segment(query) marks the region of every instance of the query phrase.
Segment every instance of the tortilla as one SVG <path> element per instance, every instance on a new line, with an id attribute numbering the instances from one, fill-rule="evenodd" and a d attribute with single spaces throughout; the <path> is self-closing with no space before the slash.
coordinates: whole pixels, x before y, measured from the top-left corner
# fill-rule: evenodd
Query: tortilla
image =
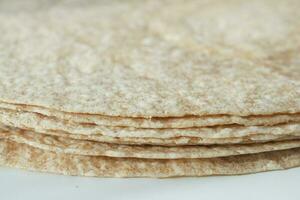
<path id="1" fill-rule="evenodd" d="M 41 7 L 39 1 L 32 2 L 33 6 L 29 9 L 14 8 L 14 3 L 1 6 L 0 21 L 0 47 L 1 51 L 0 70 L 0 100 L 9 103 L 38 106 L 70 113 L 82 113 L 109 116 L 150 118 L 155 117 L 171 117 L 225 115 L 240 116 L 287 114 L 300 113 L 300 90 L 299 69 L 295 63 L 299 63 L 300 31 L 299 10 L 300 2 L 296 0 L 215 1 L 211 2 L 191 0 L 162 1 L 158 0 L 140 1 L 87 1 L 82 4 L 77 1 L 60 1 L 53 4 L 48 0 Z M 278 54 L 283 55 L 279 60 L 274 58 Z M 168 15 L 164 8 L 168 8 Z"/>
<path id="2" fill-rule="evenodd" d="M 0 139 L 6 139 L 14 142 L 28 145 L 33 147 L 55 152 L 81 155 L 94 156 L 123 157 L 162 159 L 196 158 L 202 158 L 221 157 L 246 154 L 250 154 L 288 149 L 300 147 L 300 140 L 294 140 L 279 142 L 274 142 L 258 144 L 236 145 L 228 145 L 194 146 L 167 147 L 159 146 L 122 145 L 116 144 L 103 143 L 81 140 L 76 140 L 64 137 L 50 136 L 42 134 L 36 134 L 35 132 L 16 130 L 10 130 L 6 132 L 0 132 Z"/>
<path id="3" fill-rule="evenodd" d="M 284 169 L 300 166 L 300 148 L 271 152 L 255 154 L 227 157 L 222 158 L 184 159 L 166 160 L 148 159 L 126 158 L 115 158 L 95 156 L 84 156 L 69 154 L 56 153 L 35 148 L 26 145 L 0 140 L 0 165 L 5 166 L 35 171 L 56 173 L 58 174 L 84 176 L 111 177 L 168 177 L 191 176 L 226 175 L 232 175 L 253 173 L 265 171 Z"/>
<path id="4" fill-rule="evenodd" d="M 249 127 L 235 125 L 229 126 L 223 126 L 204 128 L 193 128 L 171 129 L 144 129 L 128 127 L 114 127 L 102 126 L 91 124 L 83 124 L 60 120 L 54 117 L 49 117 L 30 112 L 19 112 L 6 109 L 0 109 L 0 122 L 7 125 L 19 128 L 30 128 L 44 132 L 48 130 L 57 131 L 64 131 L 72 134 L 91 135 L 100 135 L 114 137 L 125 137 L 160 138 L 183 137 L 217 138 L 240 137 L 254 135 L 270 134 L 275 135 L 289 135 L 297 133 L 300 133 L 300 123 L 294 123 L 271 126 L 247 126 Z"/>
<path id="5" fill-rule="evenodd" d="M 271 134 L 253 135 L 241 137 L 219 138 L 211 138 L 189 137 L 184 137 L 162 138 L 151 138 L 129 137 L 114 137 L 99 135 L 89 135 L 71 134 L 66 132 L 60 131 L 46 130 L 48 131 L 42 130 L 37 130 L 24 127 L 25 130 L 33 131 L 37 133 L 69 138 L 80 140 L 87 140 L 101 142 L 117 144 L 142 145 L 148 145 L 171 146 L 194 145 L 202 145 L 225 144 L 240 144 L 261 143 L 273 141 L 283 141 L 288 140 L 299 139 L 300 137 L 299 133 L 288 135 L 273 135 Z"/>
<path id="6" fill-rule="evenodd" d="M 0 148 L 0 165 L 38 171 L 72 175 L 108 177 L 162 177 L 223 175 L 252 173 L 300 166 L 300 22 L 299 1 L 259 0 L 248 1 L 236 0 L 229 1 L 165 0 L 126 1 L 116 0 L 56 1 L 48 0 L 42 1 L 30 0 L 25 4 L 17 0 L 0 0 L 0 124 Z"/>
<path id="7" fill-rule="evenodd" d="M 149 118 L 140 118 L 118 117 L 105 116 L 101 115 L 96 115 L 76 113 L 71 113 L 61 112 L 56 110 L 50 109 L 52 110 L 41 107 L 24 105 L 11 104 L 0 102 L 0 108 L 14 110 L 20 112 L 30 112 L 38 115 L 41 114 L 45 116 L 54 117 L 60 120 L 66 120 L 78 123 L 85 123 L 98 125 L 103 126 L 120 126 L 125 127 L 148 128 L 180 128 L 203 127 L 222 125 L 230 125 L 235 124 L 247 126 L 258 126 L 256 125 L 270 126 L 279 124 L 296 122 L 300 122 L 300 114 L 284 114 L 251 116 L 244 117 L 240 116 L 221 115 L 207 116 L 201 116 L 169 117 L 159 118 L 155 117 Z"/>

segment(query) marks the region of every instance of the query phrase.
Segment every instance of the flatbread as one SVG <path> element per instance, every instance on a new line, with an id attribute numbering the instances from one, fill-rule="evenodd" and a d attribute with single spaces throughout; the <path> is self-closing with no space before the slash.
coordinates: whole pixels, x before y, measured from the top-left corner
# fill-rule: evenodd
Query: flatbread
<path id="1" fill-rule="evenodd" d="M 64 131 L 72 134 L 91 135 L 100 135 L 114 137 L 133 137 L 152 138 L 189 137 L 212 138 L 217 138 L 240 137 L 252 135 L 265 135 L 269 134 L 276 135 L 283 135 L 300 134 L 300 123 L 294 123 L 271 126 L 247 126 L 249 127 L 235 125 L 204 128 L 193 128 L 171 129 L 146 129 L 127 127 L 117 127 L 101 126 L 93 124 L 83 124 L 60 120 L 54 117 L 50 117 L 30 112 L 23 112 L 4 109 L 0 109 L 0 122 L 6 125 L 21 128 L 29 128 L 44 132 L 48 130 L 57 131 Z"/>
<path id="2" fill-rule="evenodd" d="M 184 159 L 167 160 L 147 159 L 125 158 L 116 158 L 92 156 L 84 156 L 69 154 L 56 153 L 35 148 L 26 145 L 0 140 L 0 165 L 5 166 L 35 171 L 56 173 L 58 174 L 84 176 L 111 177 L 167 177 L 190 176 L 228 175 L 232 175 L 252 173 L 296 167 L 300 165 L 300 148 L 295 149 L 271 152 L 255 154 L 227 157 L 222 158 Z"/>
<path id="3" fill-rule="evenodd" d="M 189 137 L 184 137 L 162 138 L 151 138 L 129 137 L 114 137 L 99 135 L 89 135 L 71 134 L 66 132 L 60 131 L 46 130 L 48 131 L 42 130 L 36 130 L 28 128 L 23 128 L 26 130 L 35 131 L 33 132 L 44 134 L 62 137 L 66 137 L 74 139 L 83 140 L 87 140 L 101 142 L 117 144 L 122 144 L 145 145 L 150 145 L 171 146 L 194 145 L 201 145 L 224 144 L 239 144 L 260 143 L 274 141 L 283 141 L 288 140 L 299 139 L 300 137 L 299 133 L 288 135 L 275 135 L 269 134 L 263 135 L 265 134 L 259 135 L 260 134 L 241 137 L 219 138 L 211 138 Z"/>
<path id="4" fill-rule="evenodd" d="M 64 137 L 49 136 L 42 134 L 36 134 L 35 132 L 15 130 L 10 130 L 6 132 L 0 132 L 0 139 L 6 139 L 18 143 L 25 144 L 30 146 L 48 151 L 53 151 L 59 153 L 64 153 L 82 155 L 95 156 L 124 157 L 160 159 L 198 158 L 202 158 L 221 157 L 246 154 L 250 154 L 296 148 L 300 147 L 300 140 L 294 140 L 279 142 L 274 142 L 258 144 L 236 145 L 224 145 L 216 146 L 218 145 L 204 146 L 185 146 L 175 147 L 128 145 L 124 145 L 103 143 L 81 140 L 76 140 Z"/>
<path id="5" fill-rule="evenodd" d="M 300 94 L 299 64 L 300 25 L 299 0 L 293 0 L 215 1 L 211 2 L 191 0 L 162 1 L 158 0 L 140 1 L 99 1 L 87 0 L 83 4 L 76 1 L 60 1 L 55 3 L 49 0 L 42 3 L 35 1 L 30 9 L 23 9 L 8 2 L 1 7 L 0 20 L 0 49 L 1 53 L 0 66 L 0 100 L 9 103 L 32 105 L 73 113 L 84 113 L 125 117 L 171 117 L 219 115 L 223 114 L 238 116 L 285 114 L 300 113 Z M 279 60 L 275 59 L 278 54 L 283 55 Z M 164 8 L 168 8 L 167 15 Z"/>
<path id="6" fill-rule="evenodd" d="M 120 126 L 125 127 L 148 128 L 181 128 L 200 127 L 204 127 L 220 125 L 230 125 L 235 124 L 247 126 L 254 126 L 258 125 L 269 126 L 279 124 L 296 122 L 300 122 L 300 114 L 285 114 L 250 116 L 243 117 L 241 116 L 223 115 L 199 116 L 171 117 L 167 117 L 159 118 L 155 117 L 149 118 L 141 118 L 119 117 L 115 117 L 100 115 L 96 115 L 76 113 L 72 113 L 62 112 L 55 110 L 42 107 L 23 105 L 16 104 L 12 104 L 0 102 L 0 108 L 13 110 L 21 112 L 29 112 L 33 113 L 40 114 L 51 117 L 55 117 L 62 120 L 66 120 L 78 123 L 86 123 L 98 125 L 103 126 Z"/>

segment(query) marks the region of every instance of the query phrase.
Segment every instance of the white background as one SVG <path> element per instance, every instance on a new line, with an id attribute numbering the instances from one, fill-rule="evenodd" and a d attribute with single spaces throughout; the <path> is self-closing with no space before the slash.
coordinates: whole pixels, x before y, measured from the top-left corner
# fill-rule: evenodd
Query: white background
<path id="1" fill-rule="evenodd" d="M 220 199 L 225 200 L 257 200 L 261 199 L 266 200 L 270 199 L 275 200 L 300 200 L 300 168 L 286 170 L 239 176 L 227 176 L 211 177 L 189 178 L 157 179 L 124 179 L 102 178 L 70 177 L 58 175 L 37 173 L 5 168 L 0 168 L 0 200 L 69 200 L 115 200 L 154 200 L 158 199 L 171 200 L 191 200 L 195 199 L 200 200 Z"/>

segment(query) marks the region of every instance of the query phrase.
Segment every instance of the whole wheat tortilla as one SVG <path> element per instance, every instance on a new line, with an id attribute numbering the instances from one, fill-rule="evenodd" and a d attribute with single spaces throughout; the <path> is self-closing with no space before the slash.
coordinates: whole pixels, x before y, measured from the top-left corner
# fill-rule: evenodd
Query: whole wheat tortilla
<path id="1" fill-rule="evenodd" d="M 268 134 L 277 135 L 289 135 L 297 133 L 300 133 L 300 123 L 294 123 L 271 126 L 247 126 L 249 127 L 235 125 L 229 126 L 223 126 L 204 128 L 193 128 L 171 129 L 146 129 L 127 127 L 116 127 L 102 126 L 91 124 L 86 124 L 76 123 L 69 121 L 58 120 L 57 118 L 44 116 L 36 113 L 15 111 L 6 109 L 0 109 L 0 122 L 6 125 L 13 126 L 19 128 L 30 128 L 43 131 L 51 130 L 56 131 L 62 131 L 74 134 L 89 135 L 94 134 L 115 137 L 127 137 L 160 138 L 183 137 L 217 138 L 240 137 L 254 135 Z"/>
<path id="2" fill-rule="evenodd" d="M 0 66 L 0 101 L 10 103 L 34 105 L 71 113 L 85 113 L 126 117 L 170 117 L 218 115 L 222 114 L 240 116 L 300 113 L 300 76 L 299 69 L 300 25 L 299 0 L 216 1 L 212 2 L 193 0 L 162 1 L 158 0 L 136 1 L 97 1 L 87 0 L 83 4 L 76 1 L 60 1 L 52 5 L 54 1 L 49 0 L 40 5 L 39 1 L 32 2 L 33 6 L 27 10 L 10 3 L 1 6 L 0 21 L 0 49 L 1 53 Z M 275 59 L 278 54 L 282 55 L 280 59 Z M 164 8 L 168 8 L 167 15 Z"/>
<path id="3" fill-rule="evenodd" d="M 116 158 L 92 156 L 84 156 L 68 154 L 56 153 L 35 148 L 26 145 L 0 140 L 0 165 L 5 166 L 29 170 L 62 174 L 67 175 L 92 176 L 103 177 L 168 177 L 191 176 L 230 175 L 253 173 L 265 171 L 284 169 L 300 166 L 300 148 L 271 152 L 255 154 L 235 156 L 220 158 L 186 159 L 165 160 L 151 159 L 123 158 Z"/>
<path id="4" fill-rule="evenodd" d="M 42 107 L 33 106 L 16 104 L 12 104 L 0 102 L 0 108 L 13 110 L 21 112 L 29 112 L 37 114 L 40 114 L 51 117 L 55 117 L 62 120 L 66 120 L 78 123 L 86 123 L 98 125 L 103 126 L 120 126 L 125 127 L 148 128 L 181 128 L 200 127 L 204 127 L 220 125 L 230 125 L 235 124 L 247 126 L 254 126 L 259 125 L 270 126 L 285 123 L 300 122 L 300 114 L 282 114 L 250 116 L 242 116 L 222 115 L 200 116 L 171 117 L 165 117 L 159 118 L 155 117 L 149 118 L 141 118 L 119 117 L 106 116 L 102 115 L 97 115 L 77 113 L 72 113 L 62 112 L 55 110 Z"/>
<path id="5" fill-rule="evenodd" d="M 35 132 L 15 130 L 10 130 L 6 132 L 0 132 L 0 139 L 6 139 L 14 142 L 28 145 L 33 147 L 55 152 L 81 155 L 96 156 L 121 157 L 126 157 L 154 159 L 169 159 L 192 158 L 202 158 L 221 157 L 246 154 L 250 154 L 296 148 L 300 147 L 300 140 L 294 140 L 279 142 L 274 142 L 258 144 L 236 145 L 227 145 L 195 146 L 166 147 L 160 146 L 148 146 L 126 145 L 103 143 L 81 140 L 76 140 L 64 137 L 49 136 L 42 134 L 36 134 Z"/>
<path id="6" fill-rule="evenodd" d="M 89 135 L 71 134 L 63 131 L 51 130 L 37 130 L 30 128 L 25 127 L 22 129 L 33 131 L 37 133 L 69 138 L 81 140 L 87 140 L 101 142 L 117 144 L 143 145 L 150 145 L 171 146 L 194 145 L 202 145 L 225 144 L 241 144 L 260 143 L 276 141 L 283 141 L 288 140 L 299 139 L 300 137 L 299 133 L 295 133 L 290 135 L 284 135 L 260 134 L 241 137 L 219 138 L 211 138 L 189 137 L 184 137 L 162 138 L 151 138 L 129 137 L 114 137 L 99 135 Z"/>

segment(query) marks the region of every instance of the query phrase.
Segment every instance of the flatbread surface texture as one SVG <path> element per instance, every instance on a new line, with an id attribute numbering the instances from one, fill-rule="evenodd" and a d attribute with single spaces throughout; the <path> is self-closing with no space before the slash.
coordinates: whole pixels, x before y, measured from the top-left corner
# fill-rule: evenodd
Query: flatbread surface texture
<path id="1" fill-rule="evenodd" d="M 276 0 L 256 1 L 204 1 L 190 0 L 162 1 L 158 0 L 150 1 L 95 1 L 89 0 L 81 4 L 76 1 L 60 1 L 53 5 L 50 1 L 31 1 L 32 6 L 21 10 L 17 2 L 3 1 L 0 10 L 0 50 L 1 54 L 0 65 L 0 98 L 2 102 L 41 106 L 71 113 L 83 113 L 127 117 L 141 117 L 200 116 L 224 114 L 241 116 L 256 115 L 269 115 L 281 113 L 300 113 L 300 87 L 299 72 L 300 24 L 299 1 L 293 0 L 282 1 Z M 168 8 L 168 15 L 164 8 Z"/>

